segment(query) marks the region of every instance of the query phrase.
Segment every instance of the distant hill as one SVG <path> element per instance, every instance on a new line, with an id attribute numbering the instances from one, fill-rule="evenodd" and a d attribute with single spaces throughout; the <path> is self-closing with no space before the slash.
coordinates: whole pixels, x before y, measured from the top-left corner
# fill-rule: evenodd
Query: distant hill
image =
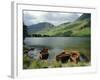
<path id="1" fill-rule="evenodd" d="M 54 25 L 50 23 L 46 22 L 42 22 L 44 23 L 33 24 L 35 25 L 28 26 L 28 32 L 30 33 L 34 33 L 47 29 L 54 27 Z"/>
<path id="2" fill-rule="evenodd" d="M 51 36 L 54 37 L 52 36 L 57 37 L 67 37 L 74 36 L 78 37 L 82 36 L 87 37 L 85 36 L 90 36 L 90 32 L 91 22 L 91 14 L 84 13 L 86 14 L 81 15 L 78 19 L 72 22 L 68 22 L 61 24 L 57 26 L 52 25 L 54 24 L 48 23 L 46 22 L 33 25 L 29 26 L 28 28 L 28 32 L 32 34 L 35 34 L 33 33 L 38 34 Z"/>
<path id="3" fill-rule="evenodd" d="M 78 20 L 90 19 L 89 20 L 91 19 L 91 14 L 87 13 L 84 13 L 84 14 L 77 19 Z"/>

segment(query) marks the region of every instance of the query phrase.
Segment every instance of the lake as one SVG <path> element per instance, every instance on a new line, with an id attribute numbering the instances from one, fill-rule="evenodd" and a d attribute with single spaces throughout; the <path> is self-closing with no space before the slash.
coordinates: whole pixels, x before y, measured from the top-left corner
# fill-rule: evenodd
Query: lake
<path id="1" fill-rule="evenodd" d="M 25 37 L 24 43 L 29 46 L 33 46 L 34 48 L 34 46 L 39 47 L 43 47 L 56 48 L 61 48 L 74 47 L 79 47 L 77 46 L 82 47 L 78 45 L 83 45 L 90 44 L 90 38 L 88 37 L 48 37 L 42 38 L 44 37 L 40 38 L 33 38 L 27 37 L 26 39 Z M 85 46 L 83 47 L 87 47 L 89 46 Z"/>

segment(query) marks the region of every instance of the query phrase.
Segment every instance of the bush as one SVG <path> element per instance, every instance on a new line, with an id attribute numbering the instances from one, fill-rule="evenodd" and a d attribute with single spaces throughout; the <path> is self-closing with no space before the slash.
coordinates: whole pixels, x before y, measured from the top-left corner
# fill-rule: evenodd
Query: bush
<path id="1" fill-rule="evenodd" d="M 25 53 L 23 56 L 23 69 L 25 69 L 29 68 L 30 64 L 31 64 L 31 60 L 30 57 L 28 57 Z"/>
<path id="2" fill-rule="evenodd" d="M 33 60 L 29 68 L 29 69 L 42 68 L 48 68 L 49 64 L 47 61 L 35 60 Z"/>
<path id="3" fill-rule="evenodd" d="M 54 68 L 58 67 L 62 67 L 62 65 L 60 61 L 58 62 L 56 61 L 52 61 L 51 66 Z"/>

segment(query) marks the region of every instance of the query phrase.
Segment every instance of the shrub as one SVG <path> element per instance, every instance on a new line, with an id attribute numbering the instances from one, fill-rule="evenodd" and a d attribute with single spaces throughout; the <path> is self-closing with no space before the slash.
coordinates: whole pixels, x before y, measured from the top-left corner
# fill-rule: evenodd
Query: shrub
<path id="1" fill-rule="evenodd" d="M 30 66 L 31 60 L 25 53 L 23 56 L 23 69 L 26 69 Z"/>

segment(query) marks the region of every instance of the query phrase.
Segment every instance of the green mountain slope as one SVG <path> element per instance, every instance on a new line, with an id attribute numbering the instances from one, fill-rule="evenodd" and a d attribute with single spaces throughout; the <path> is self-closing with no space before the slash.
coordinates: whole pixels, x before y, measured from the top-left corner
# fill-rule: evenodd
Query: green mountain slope
<path id="1" fill-rule="evenodd" d="M 28 27 L 28 30 L 29 34 L 38 32 L 43 30 L 47 30 L 53 27 L 54 27 L 54 25 L 50 23 L 46 22 L 42 22 L 42 23 L 35 24 Z"/>
<path id="2" fill-rule="evenodd" d="M 84 14 L 80 16 L 77 20 L 73 22 L 69 22 L 61 24 L 58 26 L 53 27 L 48 29 L 43 29 L 37 32 L 36 33 L 36 34 L 47 35 L 56 37 L 60 37 L 73 36 L 90 36 L 90 28 L 91 24 L 90 26 L 91 23 L 90 18 L 91 20 L 91 15 L 89 14 Z"/>

